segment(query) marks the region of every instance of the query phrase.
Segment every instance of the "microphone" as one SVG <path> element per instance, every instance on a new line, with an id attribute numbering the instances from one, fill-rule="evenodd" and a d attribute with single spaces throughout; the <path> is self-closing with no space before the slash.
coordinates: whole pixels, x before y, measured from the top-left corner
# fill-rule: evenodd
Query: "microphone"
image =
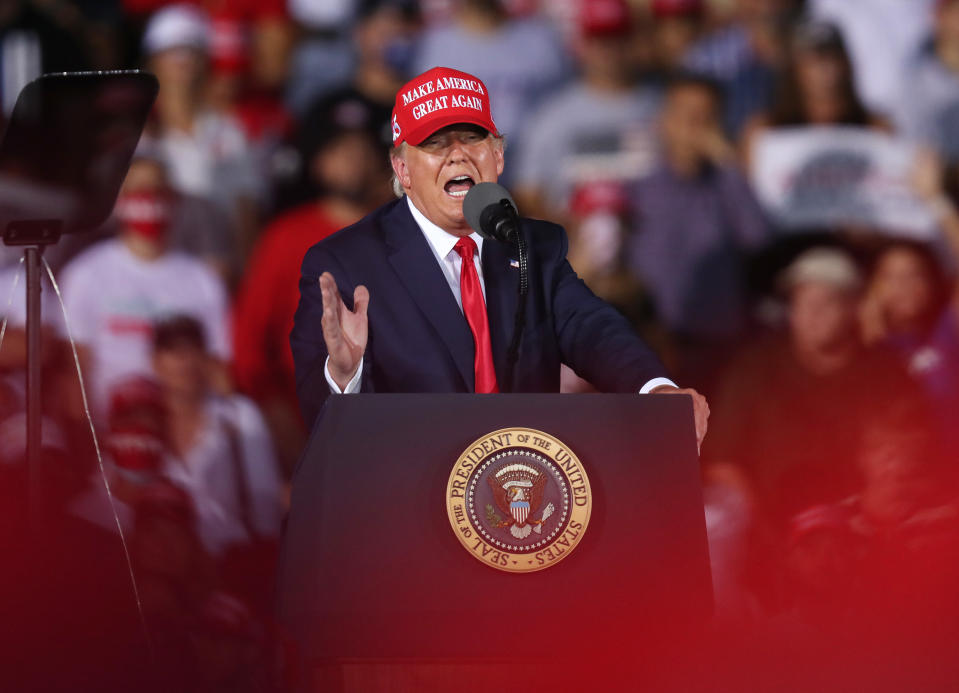
<path id="1" fill-rule="evenodd" d="M 490 182 L 482 182 L 472 186 L 465 196 L 463 203 L 464 216 L 471 227 L 483 237 L 504 242 L 514 242 L 518 235 L 519 219 L 516 205 L 509 193 L 503 186 Z"/>
<path id="2" fill-rule="evenodd" d="M 509 193 L 503 186 L 488 181 L 472 186 L 465 196 L 463 203 L 464 216 L 471 227 L 484 238 L 509 243 L 516 243 L 517 249 L 519 275 L 517 285 L 518 297 L 512 337 L 507 350 L 507 364 L 501 389 L 504 392 L 513 392 L 514 372 L 518 359 L 525 324 L 527 297 L 529 289 L 528 266 L 528 253 L 526 239 L 519 231 L 519 218 L 515 203 Z"/>

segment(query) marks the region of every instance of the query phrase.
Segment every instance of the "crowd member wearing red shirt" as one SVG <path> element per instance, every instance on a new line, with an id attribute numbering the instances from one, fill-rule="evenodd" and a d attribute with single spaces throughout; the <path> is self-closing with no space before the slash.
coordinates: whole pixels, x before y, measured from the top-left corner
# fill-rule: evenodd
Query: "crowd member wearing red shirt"
<path id="1" fill-rule="evenodd" d="M 234 310 L 235 373 L 239 387 L 260 404 L 279 446 L 280 463 L 289 472 L 305 441 L 295 393 L 293 360 L 288 341 L 299 296 L 298 284 L 302 259 L 309 247 L 341 228 L 353 223 L 390 197 L 389 172 L 384 146 L 378 138 L 380 127 L 368 105 L 358 98 L 352 97 L 331 104 L 322 116 L 305 127 L 301 139 L 303 161 L 317 190 L 316 198 L 281 215 L 265 229 L 251 257 L 244 281 L 238 292 Z"/>

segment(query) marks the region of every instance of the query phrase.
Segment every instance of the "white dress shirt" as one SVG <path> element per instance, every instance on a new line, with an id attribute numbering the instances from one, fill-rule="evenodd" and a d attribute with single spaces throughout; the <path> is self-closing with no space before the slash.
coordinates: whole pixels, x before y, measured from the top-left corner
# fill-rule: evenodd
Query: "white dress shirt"
<path id="1" fill-rule="evenodd" d="M 460 275 L 462 264 L 462 257 L 453 249 L 459 238 L 445 231 L 433 223 L 415 207 L 408 196 L 406 199 L 413 217 L 424 236 L 449 286 L 458 305 L 462 312 L 462 300 L 460 286 Z M 339 394 L 343 393 L 348 394 L 359 392 L 363 366 L 362 359 L 355 375 L 341 392 L 329 371 L 329 356 L 323 371 L 332 393 Z M 477 250 L 473 260 L 485 298 L 485 284 L 481 262 L 482 250 L 484 238 L 474 231 L 468 236 L 476 242 Z M 669 378 L 655 378 L 645 383 L 639 392 L 645 394 L 662 385 L 676 386 Z"/>

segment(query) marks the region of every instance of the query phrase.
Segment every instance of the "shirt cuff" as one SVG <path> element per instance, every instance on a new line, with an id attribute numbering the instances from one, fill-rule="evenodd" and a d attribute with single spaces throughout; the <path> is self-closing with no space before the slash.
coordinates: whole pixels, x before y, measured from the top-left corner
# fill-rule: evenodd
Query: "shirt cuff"
<path id="1" fill-rule="evenodd" d="M 342 392 L 339 387 L 331 376 L 329 369 L 329 355 L 324 366 L 324 375 L 332 393 L 337 394 L 352 394 L 360 392 L 360 384 L 363 368 L 362 359 L 356 372 L 345 388 Z"/>
<path id="2" fill-rule="evenodd" d="M 671 379 L 663 377 L 658 377 L 650 380 L 643 385 L 639 392 L 641 394 L 649 394 L 652 390 L 661 386 L 671 386 L 678 389 L 678 387 Z"/>

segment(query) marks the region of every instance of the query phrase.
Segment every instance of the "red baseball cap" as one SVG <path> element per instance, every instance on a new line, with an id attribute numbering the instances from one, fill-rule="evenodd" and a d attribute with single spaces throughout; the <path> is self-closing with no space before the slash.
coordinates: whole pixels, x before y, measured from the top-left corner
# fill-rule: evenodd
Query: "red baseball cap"
<path id="1" fill-rule="evenodd" d="M 435 67 L 414 78 L 402 87 L 397 94 L 392 116 L 392 138 L 394 147 L 405 141 L 412 145 L 418 145 L 437 130 L 453 124 L 466 123 L 477 125 L 498 136 L 498 132 L 492 119 L 488 91 L 484 83 L 476 77 L 465 72 L 445 67 Z"/>
<path id="2" fill-rule="evenodd" d="M 630 9 L 626 0 L 581 0 L 579 11 L 580 31 L 585 36 L 623 36 L 628 35 L 631 29 L 631 22 Z"/>
<path id="3" fill-rule="evenodd" d="M 221 16 L 211 19 L 209 41 L 211 66 L 217 74 L 234 75 L 244 73 L 249 66 L 249 51 L 244 27 L 238 19 L 226 16 Z"/>
<path id="4" fill-rule="evenodd" d="M 704 10 L 703 0 L 652 0 L 651 5 L 651 12 L 656 18 L 694 16 L 703 14 Z"/>

